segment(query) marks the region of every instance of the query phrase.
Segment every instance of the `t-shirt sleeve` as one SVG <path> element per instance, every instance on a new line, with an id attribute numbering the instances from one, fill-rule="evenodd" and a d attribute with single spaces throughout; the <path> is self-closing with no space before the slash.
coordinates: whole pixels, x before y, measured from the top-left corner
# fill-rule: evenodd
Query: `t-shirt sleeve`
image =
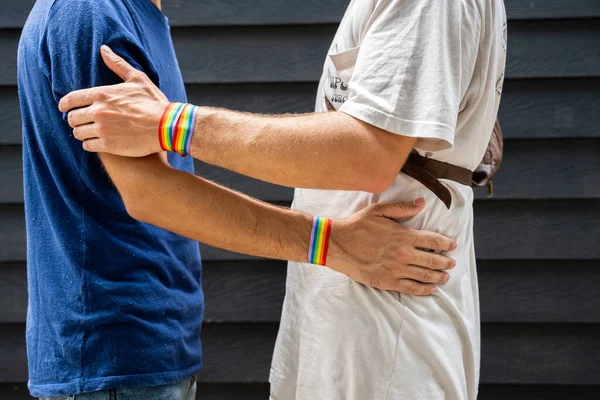
<path id="1" fill-rule="evenodd" d="M 419 138 L 415 147 L 428 151 L 440 151 L 453 146 L 456 123 L 461 102 L 472 76 L 480 40 L 480 21 L 473 12 L 466 11 L 462 1 L 437 0 L 379 0 L 366 26 L 363 30 L 353 75 L 348 84 L 349 94 L 348 99 L 339 110 L 363 121 L 395 134 Z"/>
<path id="2" fill-rule="evenodd" d="M 147 73 L 152 80 L 158 84 L 156 71 L 144 47 L 139 33 L 128 10 L 121 2 L 89 0 L 56 0 L 51 9 L 49 15 L 45 41 L 47 57 L 47 67 L 54 98 L 58 101 L 65 95 L 74 90 L 110 84 L 121 83 L 121 79 L 106 67 L 100 55 L 100 47 L 105 44 L 136 68 Z"/>

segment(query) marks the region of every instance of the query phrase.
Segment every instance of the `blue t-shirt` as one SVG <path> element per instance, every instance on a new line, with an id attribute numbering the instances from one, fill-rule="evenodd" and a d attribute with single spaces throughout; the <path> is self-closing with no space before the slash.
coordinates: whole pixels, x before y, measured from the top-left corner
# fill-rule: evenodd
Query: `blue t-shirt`
<path id="1" fill-rule="evenodd" d="M 186 101 L 185 89 L 175 55 L 166 18 L 149 0 L 38 0 L 23 30 L 18 55 L 18 81 L 23 123 L 23 156 L 26 220 L 27 224 L 29 308 L 27 318 L 27 343 L 31 393 L 35 396 L 74 394 L 116 387 L 170 384 L 197 373 L 201 365 L 200 329 L 204 303 L 201 285 L 201 265 L 198 243 L 131 218 L 96 154 L 85 152 L 57 107 L 59 99 L 72 90 L 115 83 L 121 81 L 102 63 L 99 46 L 106 44 L 138 68 L 146 72 L 171 101 Z M 193 160 L 171 153 L 168 160 L 173 167 L 189 172 L 193 171 Z"/>

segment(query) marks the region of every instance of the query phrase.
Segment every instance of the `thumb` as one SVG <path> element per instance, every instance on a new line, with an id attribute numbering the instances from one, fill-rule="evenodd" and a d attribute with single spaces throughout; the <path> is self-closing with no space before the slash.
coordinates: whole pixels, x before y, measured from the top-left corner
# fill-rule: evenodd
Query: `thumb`
<path id="1" fill-rule="evenodd" d="M 423 208 L 425 204 L 425 200 L 423 198 L 419 198 L 411 202 L 405 201 L 375 204 L 375 213 L 381 216 L 391 219 L 399 219 L 411 217 L 419 213 Z"/>
<path id="2" fill-rule="evenodd" d="M 107 46 L 103 45 L 101 48 L 101 56 L 104 62 L 108 68 L 125 81 L 131 80 L 135 75 L 138 71 L 133 67 L 126 61 L 121 57 L 115 53 Z"/>

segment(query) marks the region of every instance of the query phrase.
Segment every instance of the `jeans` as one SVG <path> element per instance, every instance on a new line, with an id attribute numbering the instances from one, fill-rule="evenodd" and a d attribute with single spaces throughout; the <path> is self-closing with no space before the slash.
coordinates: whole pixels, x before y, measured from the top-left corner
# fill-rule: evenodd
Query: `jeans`
<path id="1" fill-rule="evenodd" d="M 111 389 L 76 395 L 69 395 L 53 397 L 44 397 L 39 400 L 195 400 L 196 396 L 196 380 L 195 376 L 174 384 L 159 386 L 151 386 Z"/>

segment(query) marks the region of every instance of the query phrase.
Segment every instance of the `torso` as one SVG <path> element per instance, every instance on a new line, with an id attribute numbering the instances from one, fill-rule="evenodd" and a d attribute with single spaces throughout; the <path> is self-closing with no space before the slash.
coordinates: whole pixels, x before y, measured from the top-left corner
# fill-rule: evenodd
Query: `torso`
<path id="1" fill-rule="evenodd" d="M 172 101 L 185 101 L 185 90 L 172 46 L 168 25 L 163 15 L 147 0 L 38 0 L 23 31 L 19 51 L 19 90 L 23 120 L 23 159 L 28 252 L 27 256 L 29 304 L 27 320 L 27 339 L 31 394 L 35 396 L 71 395 L 118 386 L 158 385 L 189 377 L 201 367 L 201 350 L 199 332 L 203 310 L 200 255 L 197 242 L 137 221 L 130 217 L 119 195 L 96 154 L 86 153 L 58 109 L 58 99 L 70 91 L 98 84 L 117 83 L 114 76 L 100 71 L 99 46 L 107 41 L 121 46 L 114 51 L 129 53 L 157 82 Z M 193 173 L 193 161 L 172 154 L 169 159 L 172 167 Z M 126 37 L 130 47 L 126 48 L 120 36 Z"/>

